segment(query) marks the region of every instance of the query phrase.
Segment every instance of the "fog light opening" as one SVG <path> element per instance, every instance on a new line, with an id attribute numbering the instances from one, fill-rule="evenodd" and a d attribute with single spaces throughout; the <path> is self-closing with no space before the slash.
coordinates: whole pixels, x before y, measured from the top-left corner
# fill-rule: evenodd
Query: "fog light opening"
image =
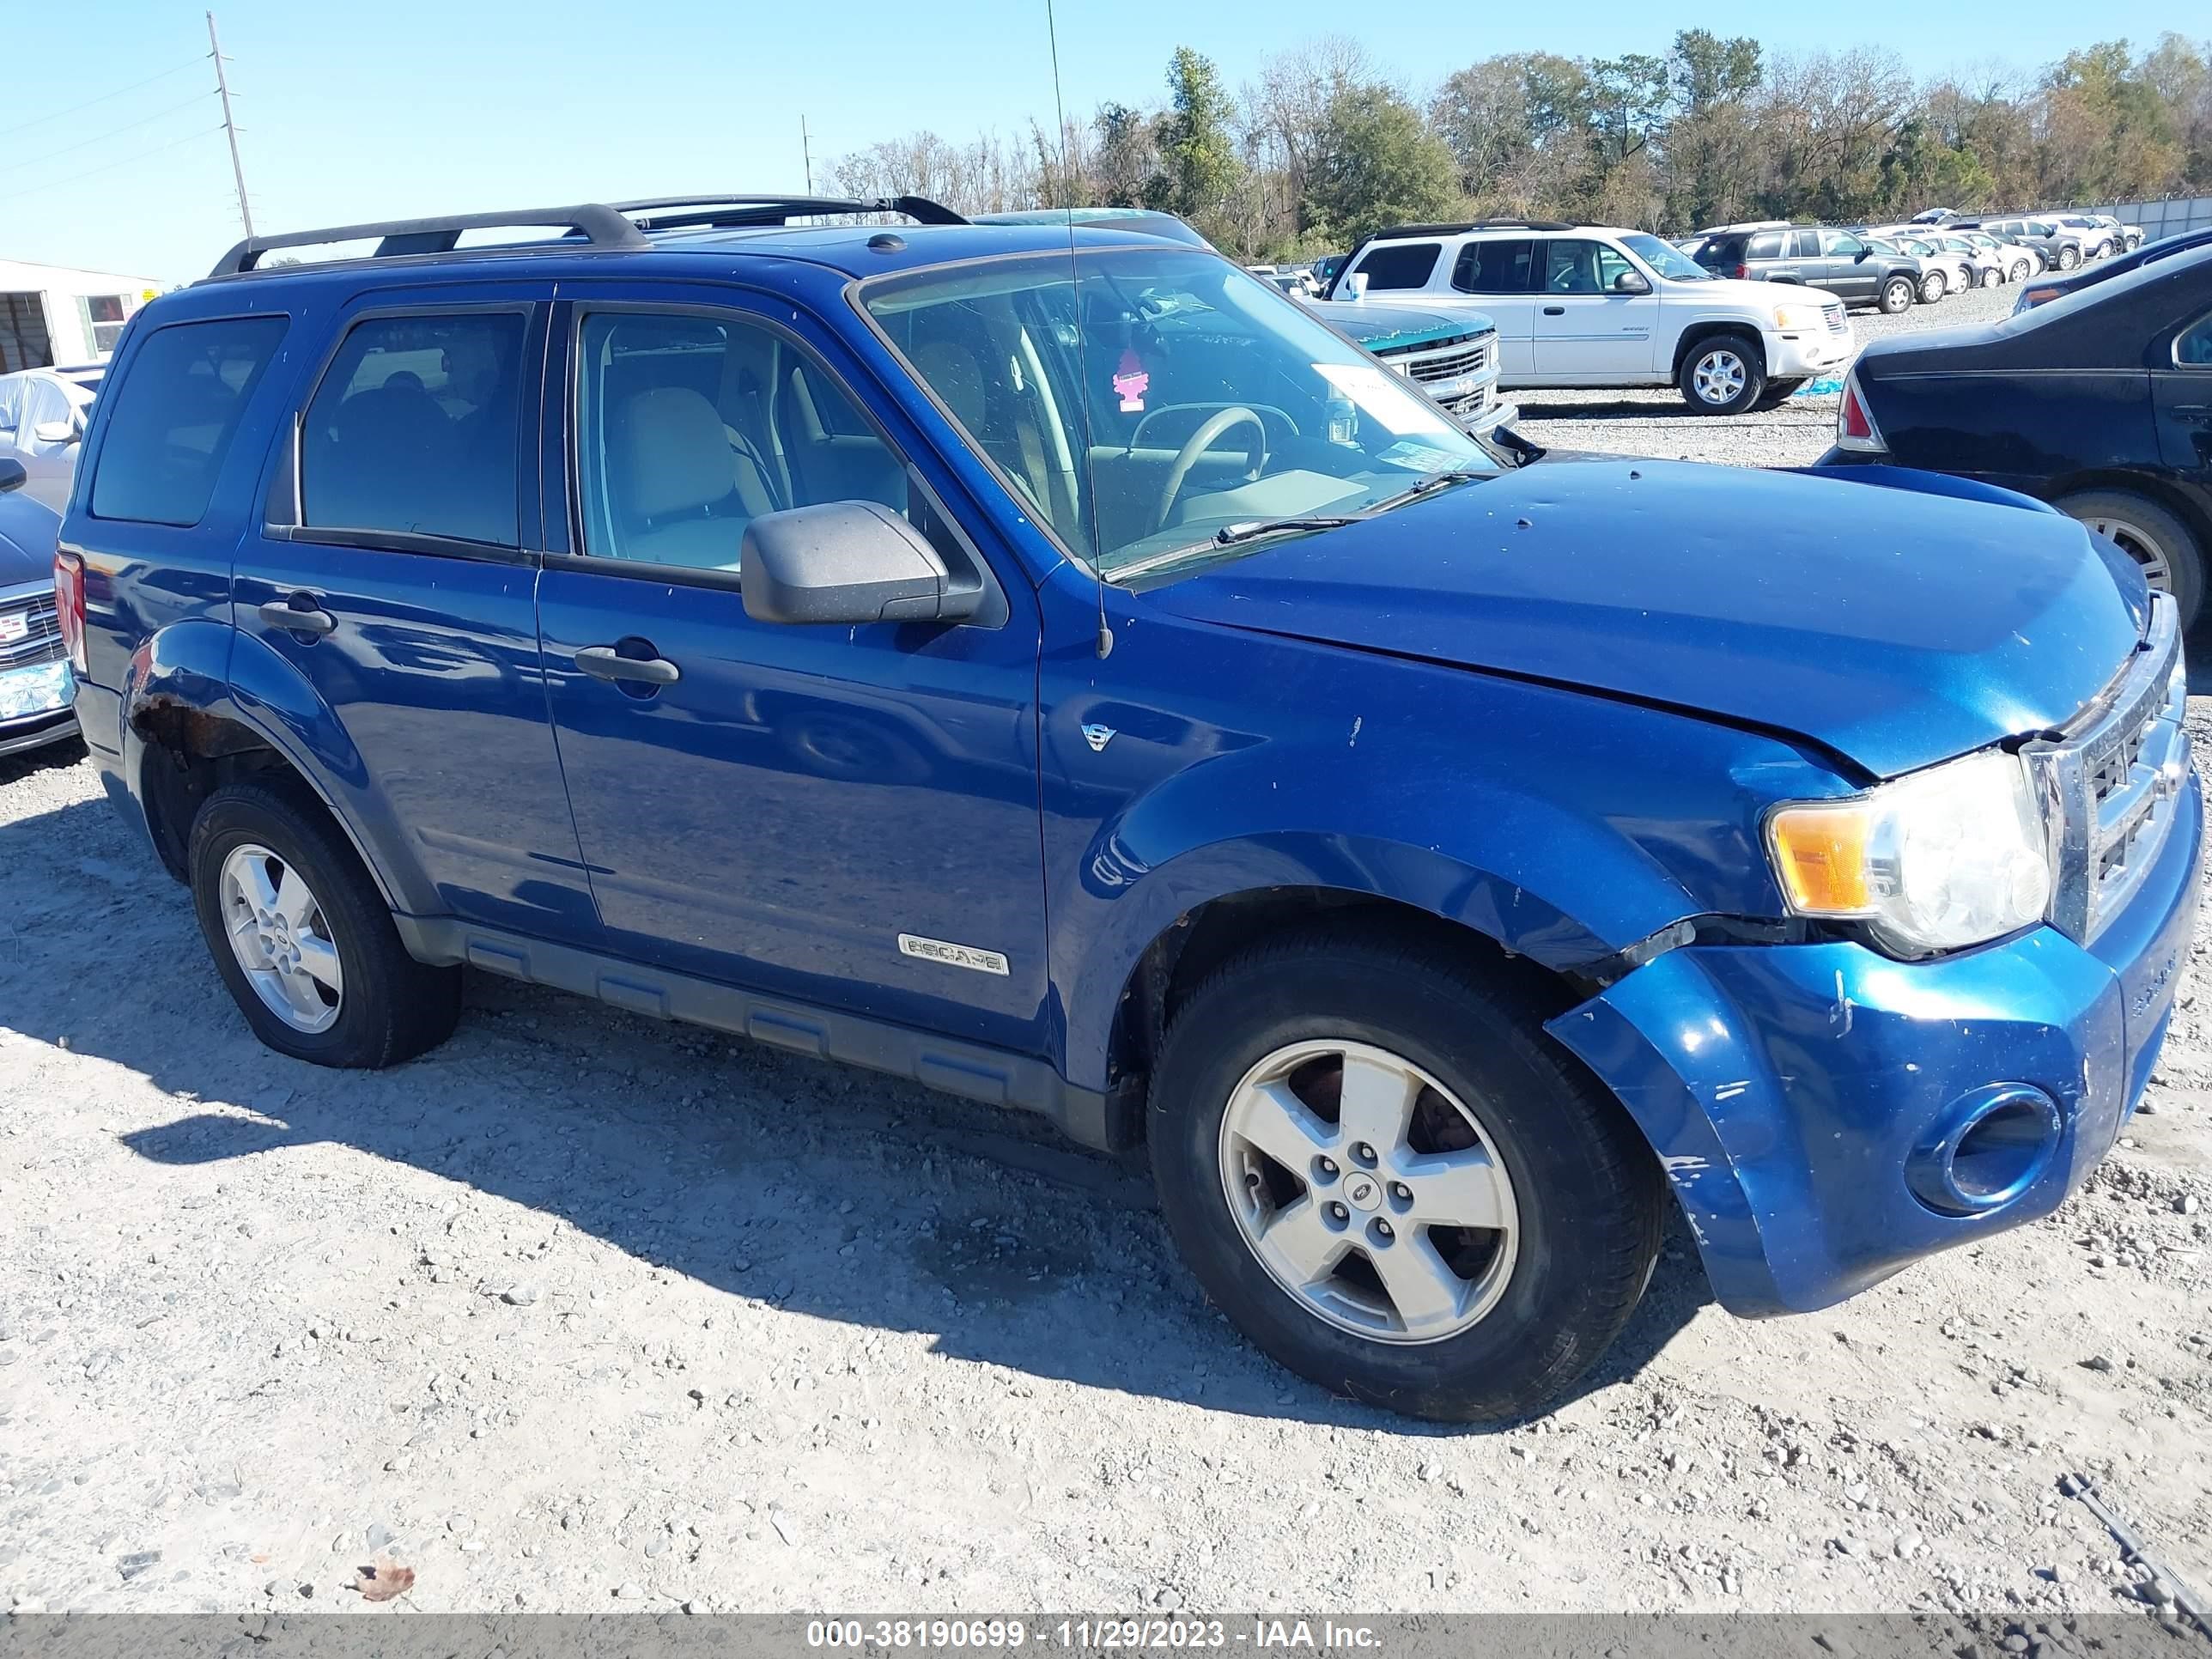
<path id="1" fill-rule="evenodd" d="M 1960 1197 L 1978 1207 L 1992 1207 L 2010 1200 L 2032 1184 L 2047 1164 L 2056 1143 L 2056 1125 L 2046 1099 L 2014 1097 L 2003 1101 L 1974 1121 L 1960 1138 L 1950 1162 L 1951 1184 Z"/>
<path id="2" fill-rule="evenodd" d="M 1954 1103 L 1935 1132 L 1917 1148 L 1906 1168 L 1908 1183 L 1921 1201 L 1939 1212 L 1964 1216 L 1990 1212 L 2013 1202 L 2031 1188 L 2050 1167 L 2062 1139 L 2063 1124 L 2056 1102 L 2041 1090 L 2025 1085 L 2002 1085 L 1978 1090 Z"/>

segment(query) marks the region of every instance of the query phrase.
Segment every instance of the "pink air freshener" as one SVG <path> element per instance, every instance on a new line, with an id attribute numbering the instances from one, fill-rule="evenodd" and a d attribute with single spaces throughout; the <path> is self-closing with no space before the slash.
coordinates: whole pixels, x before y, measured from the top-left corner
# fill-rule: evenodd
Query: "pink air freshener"
<path id="1" fill-rule="evenodd" d="M 1141 413 L 1144 409 L 1144 396 L 1149 386 L 1149 376 L 1133 349 L 1124 348 L 1111 384 L 1120 400 L 1120 410 L 1124 413 Z"/>

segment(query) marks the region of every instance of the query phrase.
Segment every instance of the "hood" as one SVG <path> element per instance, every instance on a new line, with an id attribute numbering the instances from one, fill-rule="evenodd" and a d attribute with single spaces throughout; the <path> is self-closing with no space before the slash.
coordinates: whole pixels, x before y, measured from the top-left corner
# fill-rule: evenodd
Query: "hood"
<path id="1" fill-rule="evenodd" d="M 1540 679 L 1675 707 L 1811 740 L 1877 776 L 1895 775 L 2016 734 L 2062 726 L 2110 681 L 2142 632 L 2146 600 L 2117 583 L 2081 526 L 2060 515 L 1818 477 L 1689 464 L 1594 459 L 1529 465 L 1342 528 L 1280 542 L 1149 591 L 1146 600 L 1186 618 Z"/>
<path id="2" fill-rule="evenodd" d="M 1760 280 L 1720 277 L 1705 281 L 1668 280 L 1664 285 L 1665 297 L 1671 301 L 1694 301 L 1701 304 L 1734 306 L 1769 312 L 1777 305 L 1789 302 L 1794 295 L 1786 290 L 1792 286 Z M 1795 297 L 1802 297 L 1802 286 Z"/>
<path id="3" fill-rule="evenodd" d="M 52 581 L 60 519 L 52 509 L 18 490 L 0 495 L 0 589 L 20 586 L 29 581 Z"/>
<path id="4" fill-rule="evenodd" d="M 1494 331 L 1494 322 L 1487 313 L 1474 310 L 1451 314 L 1372 301 L 1346 301 L 1301 300 L 1305 307 L 1371 353 L 1401 350 L 1473 334 Z"/>

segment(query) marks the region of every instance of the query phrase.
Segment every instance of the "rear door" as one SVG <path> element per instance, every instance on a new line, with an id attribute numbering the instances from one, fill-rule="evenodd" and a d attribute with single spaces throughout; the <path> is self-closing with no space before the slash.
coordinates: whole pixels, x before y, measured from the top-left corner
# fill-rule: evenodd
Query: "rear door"
<path id="1" fill-rule="evenodd" d="M 264 514 L 240 545 L 233 591 L 237 628 L 308 680 L 338 728 L 305 732 L 350 812 L 374 825 L 370 838 L 411 859 L 441 913 L 564 942 L 589 939 L 595 926 L 555 753 L 538 659 L 534 609 L 538 538 L 536 452 L 550 284 L 502 283 L 418 291 L 373 290 L 341 310 L 332 346 L 308 364 L 268 474 Z M 251 695 L 258 678 L 242 641 L 233 663 L 242 694 Z"/>
<path id="2" fill-rule="evenodd" d="M 1032 589 L 1001 551 L 1000 580 L 980 544 L 989 525 L 957 526 L 943 503 L 958 490 L 915 434 L 883 425 L 851 388 L 869 381 L 833 335 L 791 304 L 730 289 L 562 283 L 556 325 L 573 398 L 547 463 L 566 471 L 564 552 L 549 555 L 538 607 L 553 712 L 569 797 L 610 951 L 642 963 L 999 1047 L 1037 1052 L 1047 980 L 1036 747 L 1039 620 Z M 805 626 L 756 622 L 743 605 L 741 555 L 747 523 L 779 510 L 856 498 L 901 509 L 951 564 L 982 577 L 995 602 L 969 623 Z M 1015 370 L 979 347 L 963 365 L 976 397 L 996 396 Z"/>
<path id="3" fill-rule="evenodd" d="M 1535 319 L 1534 362 L 1540 383 L 1565 385 L 1632 382 L 1648 378 L 1652 372 L 1661 299 L 1622 251 L 1594 239 L 1558 238 L 1541 243 L 1546 262 Z M 1643 283 L 1642 292 L 1620 292 L 1613 284 L 1626 273 Z"/>
<path id="4" fill-rule="evenodd" d="M 1461 245 L 1448 278 L 1452 293 L 1475 297 L 1498 328 L 1503 384 L 1522 382 L 1535 373 L 1534 337 L 1535 294 L 1540 258 L 1540 245 L 1535 238 L 1477 238 Z"/>
<path id="5" fill-rule="evenodd" d="M 1784 261 L 1774 274 L 1774 278 L 1786 277 L 1808 286 L 1824 286 L 1830 264 L 1823 252 L 1820 230 L 1813 228 L 1801 228 L 1783 234 Z"/>

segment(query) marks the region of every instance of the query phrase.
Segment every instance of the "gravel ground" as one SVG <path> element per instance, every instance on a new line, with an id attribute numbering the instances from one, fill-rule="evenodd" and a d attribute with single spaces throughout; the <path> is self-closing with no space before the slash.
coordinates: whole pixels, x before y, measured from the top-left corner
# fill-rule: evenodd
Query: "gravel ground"
<path id="1" fill-rule="evenodd" d="M 1836 393 L 1798 395 L 1771 410 L 1736 418 L 1694 415 L 1675 389 L 1527 390 L 1504 394 L 1519 404 L 1526 434 L 1547 446 L 1747 465 L 1790 466 L 1813 463 L 1834 441 L 1838 397 Z M 1850 318 L 1860 343 L 1887 336 L 1996 320 L 2008 315 L 2019 294 L 2016 285 L 1978 289 L 1890 317 L 1874 311 L 1854 311 Z"/>
<path id="2" fill-rule="evenodd" d="M 1747 1324 L 1717 1310 L 1679 1233 L 1625 1340 L 1577 1395 L 1540 1421 L 1494 1432 L 1427 1430 L 1331 1400 L 1263 1361 L 1206 1307 L 1174 1259 L 1140 1173 L 948 1098 L 490 978 L 474 981 L 458 1037 L 425 1060 L 386 1074 L 338 1074 L 283 1060 L 252 1042 L 208 963 L 185 898 L 124 830 L 76 755 L 0 763 L 0 1606 L 100 1610 L 362 1609 L 361 1568 L 404 1565 L 417 1576 L 395 1607 L 428 1610 L 1054 1609 L 1974 1611 L 2050 1622 L 2155 1603 L 2059 1476 L 2088 1470 L 2186 1579 L 2212 1586 L 2212 1025 L 2192 975 L 2143 1113 L 2085 1192 L 2051 1220 L 1926 1263 L 1828 1313 Z"/>

